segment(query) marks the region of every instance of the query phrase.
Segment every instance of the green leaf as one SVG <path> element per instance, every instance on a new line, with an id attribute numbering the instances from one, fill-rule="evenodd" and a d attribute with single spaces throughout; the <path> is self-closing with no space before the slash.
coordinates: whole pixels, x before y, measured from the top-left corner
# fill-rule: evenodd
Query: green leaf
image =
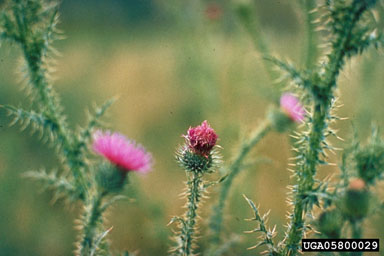
<path id="1" fill-rule="evenodd" d="M 33 131 L 39 131 L 41 136 L 47 135 L 46 137 L 53 141 L 55 135 L 58 128 L 56 124 L 49 119 L 42 113 L 38 113 L 32 110 L 30 111 L 8 105 L 0 105 L 0 108 L 3 108 L 7 110 L 9 115 L 14 117 L 12 121 L 11 120 L 10 127 L 18 123 L 21 125 L 21 130 L 25 130 L 28 126 L 32 126 Z"/>
<path id="2" fill-rule="evenodd" d="M 311 84 L 309 79 L 307 79 L 307 75 L 303 72 L 296 69 L 293 65 L 286 62 L 284 62 L 272 56 L 265 56 L 264 59 L 271 62 L 283 71 L 285 71 L 293 82 L 297 85 L 302 87 L 308 89 L 310 88 Z"/>
<path id="3" fill-rule="evenodd" d="M 79 149 L 79 150 L 83 149 L 91 138 L 93 129 L 97 127 L 98 127 L 102 126 L 100 122 L 100 118 L 104 115 L 107 110 L 116 100 L 116 98 L 112 98 L 99 107 L 98 106 L 95 110 L 93 115 L 89 114 L 89 116 L 87 124 L 84 128 L 80 130 L 79 135 L 79 137 L 77 145 Z"/>
<path id="4" fill-rule="evenodd" d="M 127 200 L 127 197 L 122 195 L 118 195 L 114 196 L 108 200 L 104 203 L 102 205 L 100 208 L 100 212 L 104 212 L 107 208 L 116 202 L 122 200 Z"/>
<path id="5" fill-rule="evenodd" d="M 97 236 L 95 243 L 94 243 L 90 252 L 90 256 L 95 256 L 98 248 L 101 242 L 113 228 L 114 227 L 112 227 L 107 230 L 103 232 Z"/>

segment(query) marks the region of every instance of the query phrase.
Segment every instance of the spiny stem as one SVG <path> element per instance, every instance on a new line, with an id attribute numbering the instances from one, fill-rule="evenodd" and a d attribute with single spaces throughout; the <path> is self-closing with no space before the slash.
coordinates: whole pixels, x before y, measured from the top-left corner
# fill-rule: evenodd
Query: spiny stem
<path id="1" fill-rule="evenodd" d="M 90 200 L 87 207 L 91 207 L 90 208 L 89 212 L 86 211 L 85 216 L 85 221 L 83 233 L 84 236 L 80 246 L 80 255 L 83 256 L 88 256 L 93 246 L 95 241 L 95 237 L 98 226 L 98 221 L 99 223 L 101 216 L 102 218 L 102 213 L 100 209 L 103 197 L 108 193 L 104 192 L 97 192 L 97 194 L 92 198 Z"/>
<path id="2" fill-rule="evenodd" d="M 28 68 L 28 72 L 31 84 L 37 93 L 40 109 L 44 115 L 52 124 L 52 132 L 56 135 L 60 145 L 60 149 L 63 153 L 66 162 L 74 177 L 76 187 L 79 191 L 79 195 L 83 195 L 86 190 L 86 184 L 80 169 L 84 164 L 75 147 L 74 134 L 68 129 L 68 125 L 63 114 L 62 114 L 60 105 L 57 101 L 47 79 L 47 71 L 44 67 L 44 60 L 48 45 L 43 45 L 42 41 L 44 36 L 45 35 L 37 36 L 32 33 L 32 28 L 29 28 L 28 20 L 25 20 L 25 6 L 19 6 L 16 4 L 13 9 L 13 13 L 15 17 L 17 26 L 18 33 L 17 42 L 20 43 L 26 63 Z"/>
<path id="3" fill-rule="evenodd" d="M 61 149 L 64 154 L 66 162 L 73 175 L 77 190 L 79 188 L 79 194 L 83 194 L 86 190 L 86 184 L 80 169 L 83 165 L 82 161 L 77 157 L 77 153 L 73 146 L 75 144 L 72 138 L 76 137 L 72 133 L 68 128 L 64 118 L 60 116 L 60 112 L 56 111 L 59 107 L 53 98 L 50 92 L 50 88 L 47 83 L 45 73 L 41 66 L 36 63 L 33 59 L 28 51 L 24 50 L 24 55 L 28 65 L 30 77 L 33 82 L 35 87 L 38 89 L 40 97 L 40 102 L 44 105 L 45 113 L 46 117 L 52 122 L 52 126 L 56 128 L 55 131 L 57 138 L 62 144 Z"/>
<path id="4" fill-rule="evenodd" d="M 228 169 L 229 173 L 225 181 L 224 180 L 221 188 L 217 205 L 213 209 L 213 214 L 210 221 L 210 227 L 213 232 L 212 241 L 212 249 L 217 246 L 220 242 L 221 238 L 222 225 L 223 219 L 223 213 L 224 209 L 230 190 L 232 184 L 235 178 L 242 169 L 242 165 L 245 158 L 252 148 L 271 130 L 270 122 L 264 121 L 260 125 L 254 132 L 247 141 L 242 144 L 240 149 L 237 155 Z"/>
<path id="5" fill-rule="evenodd" d="M 193 248 L 195 228 L 197 213 L 198 208 L 201 196 L 201 190 L 200 186 L 202 182 L 202 174 L 193 172 L 192 177 L 188 179 L 187 186 L 188 184 L 187 207 L 188 209 L 186 215 L 186 223 L 185 227 L 182 231 L 182 252 L 183 252 L 182 256 L 186 256 L 193 255 Z"/>
<path id="6" fill-rule="evenodd" d="M 284 249 L 284 255 L 297 255 L 300 242 L 303 236 L 305 221 L 303 216 L 311 210 L 312 205 L 308 204 L 308 200 L 305 200 L 305 193 L 312 190 L 320 153 L 322 149 L 321 143 L 323 140 L 331 105 L 333 98 L 333 90 L 336 85 L 336 81 L 339 73 L 344 63 L 344 59 L 346 52 L 346 48 L 351 38 L 353 28 L 364 10 L 364 6 L 358 8 L 352 8 L 351 18 L 344 24 L 345 28 L 344 33 L 339 34 L 333 46 L 333 50 L 329 57 L 320 86 L 313 86 L 310 88 L 315 100 L 312 110 L 313 115 L 312 118 L 313 121 L 310 129 L 308 145 L 304 153 L 304 157 L 305 161 L 298 168 L 298 187 L 294 197 L 294 209 L 288 229 L 286 237 L 286 245 Z"/>

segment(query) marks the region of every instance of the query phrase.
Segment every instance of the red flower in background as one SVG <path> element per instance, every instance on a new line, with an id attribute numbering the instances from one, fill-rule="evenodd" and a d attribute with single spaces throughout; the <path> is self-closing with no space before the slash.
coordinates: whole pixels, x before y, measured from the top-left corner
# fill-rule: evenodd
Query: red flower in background
<path id="1" fill-rule="evenodd" d="M 211 3 L 207 5 L 205 11 L 205 16 L 210 20 L 218 20 L 222 15 L 223 11 L 220 5 L 216 3 Z"/>

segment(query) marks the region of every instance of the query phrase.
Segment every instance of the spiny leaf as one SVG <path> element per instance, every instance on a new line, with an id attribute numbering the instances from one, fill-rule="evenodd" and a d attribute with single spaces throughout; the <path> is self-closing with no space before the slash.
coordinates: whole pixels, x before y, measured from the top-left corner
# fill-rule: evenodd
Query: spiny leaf
<path id="1" fill-rule="evenodd" d="M 254 218 L 248 220 L 254 220 L 258 221 L 259 226 L 256 228 L 250 231 L 246 231 L 245 233 L 252 233 L 259 232 L 261 233 L 260 237 L 261 241 L 254 246 L 253 246 L 247 249 L 254 249 L 258 247 L 263 245 L 267 245 L 268 249 L 267 250 L 268 255 L 279 255 L 279 250 L 274 245 L 273 238 L 275 235 L 275 226 L 272 230 L 268 230 L 265 225 L 269 212 L 266 213 L 262 216 L 260 216 L 259 211 L 255 204 L 254 204 L 252 200 L 248 199 L 244 194 L 243 196 L 248 203 L 252 209 L 254 213 Z"/>
<path id="2" fill-rule="evenodd" d="M 80 135 L 78 141 L 78 145 L 79 149 L 81 149 L 85 147 L 86 143 L 90 140 L 92 134 L 92 130 L 96 127 L 101 125 L 99 119 L 104 115 L 107 110 L 116 100 L 116 98 L 112 98 L 99 107 L 95 109 L 94 115 L 90 115 L 87 125 L 79 132 Z"/>
<path id="3" fill-rule="evenodd" d="M 254 213 L 255 218 L 256 220 L 259 215 L 258 210 L 256 206 L 253 202 L 253 201 L 248 198 L 243 194 L 243 196 L 250 206 L 254 212 Z"/>
<path id="4" fill-rule="evenodd" d="M 182 225 L 186 225 L 186 223 L 184 219 L 180 217 L 176 216 L 175 216 L 173 217 L 172 217 L 170 221 L 167 225 L 168 226 L 176 222 L 180 222 Z"/>
<path id="5" fill-rule="evenodd" d="M 252 250 L 257 248 L 261 246 L 266 244 L 266 242 L 265 241 L 261 241 L 259 242 L 255 245 L 247 248 L 247 250 Z"/>
<path id="6" fill-rule="evenodd" d="M 97 250 L 99 246 L 99 245 L 101 242 L 113 228 L 114 227 L 112 227 L 107 230 L 103 232 L 98 236 L 97 235 L 96 240 L 92 247 L 91 251 L 90 252 L 90 256 L 92 256 L 96 255 Z"/>
<path id="7" fill-rule="evenodd" d="M 66 178 L 58 176 L 57 172 L 53 171 L 49 173 L 45 170 L 42 170 L 38 171 L 29 171 L 23 174 L 23 176 L 29 178 L 33 179 L 42 183 L 46 189 L 54 190 L 55 194 L 55 200 L 56 200 L 63 197 L 72 200 L 76 199 L 78 196 L 76 189 Z"/>
<path id="8" fill-rule="evenodd" d="M 122 200 L 127 200 L 127 197 L 123 195 L 118 195 L 114 196 L 102 204 L 100 208 L 100 212 L 104 212 L 107 208 L 116 202 Z"/>
<path id="9" fill-rule="evenodd" d="M 0 109 L 1 107 L 7 110 L 9 115 L 14 117 L 10 124 L 11 126 L 17 124 L 15 123 L 20 123 L 22 130 L 25 130 L 29 125 L 34 132 L 39 132 L 40 138 L 45 139 L 42 141 L 47 142 L 45 141 L 55 142 L 54 145 L 56 148 L 60 149 L 63 144 L 66 140 L 62 132 L 59 131 L 59 127 L 58 123 L 45 114 L 36 112 L 32 110 L 28 111 L 23 109 L 8 105 L 0 105 Z"/>
<path id="10" fill-rule="evenodd" d="M 218 180 L 210 182 L 204 184 L 203 187 L 205 189 L 211 186 L 219 184 L 225 181 L 229 174 L 228 172 L 228 174 L 221 176 Z"/>
<path id="11" fill-rule="evenodd" d="M 297 69 L 291 64 L 282 61 L 272 56 L 265 56 L 264 59 L 271 62 L 282 70 L 286 72 L 289 76 L 292 81 L 299 86 L 300 86 L 307 89 L 311 86 L 310 82 L 307 78 L 305 73 L 302 72 Z"/>
<path id="12" fill-rule="evenodd" d="M 31 123 L 34 130 L 39 129 L 42 131 L 48 130 L 52 132 L 54 132 L 57 128 L 55 125 L 42 114 L 34 111 L 33 110 L 29 111 L 23 109 L 8 105 L 0 105 L 0 108 L 3 108 L 7 110 L 9 115 L 12 115 L 14 118 L 10 124 L 11 126 L 19 122 L 20 123 L 22 124 L 22 130 L 26 129 Z"/>

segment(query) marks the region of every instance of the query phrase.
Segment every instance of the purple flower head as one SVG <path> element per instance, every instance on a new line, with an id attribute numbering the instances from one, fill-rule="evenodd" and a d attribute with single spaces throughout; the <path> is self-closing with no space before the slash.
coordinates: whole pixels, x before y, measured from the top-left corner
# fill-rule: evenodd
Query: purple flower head
<path id="1" fill-rule="evenodd" d="M 100 155 L 106 158 L 112 163 L 116 165 L 120 169 L 125 172 L 134 171 L 145 173 L 149 171 L 151 167 L 152 157 L 142 146 L 138 145 L 133 141 L 128 139 L 123 135 L 119 133 L 112 133 L 109 131 L 103 132 L 99 130 L 93 134 L 93 150 Z"/>
<path id="2" fill-rule="evenodd" d="M 210 126 L 206 120 L 205 119 L 200 126 L 194 127 L 189 128 L 186 135 L 183 136 L 187 139 L 188 146 L 194 153 L 207 157 L 212 149 L 216 144 L 217 139 L 218 137 L 214 130 Z"/>
<path id="3" fill-rule="evenodd" d="M 305 111 L 298 98 L 293 95 L 294 94 L 289 93 L 285 93 L 281 96 L 280 101 L 280 106 L 281 108 L 289 117 L 291 119 L 295 122 L 299 123 L 303 122 L 303 121 L 305 117 Z"/>

